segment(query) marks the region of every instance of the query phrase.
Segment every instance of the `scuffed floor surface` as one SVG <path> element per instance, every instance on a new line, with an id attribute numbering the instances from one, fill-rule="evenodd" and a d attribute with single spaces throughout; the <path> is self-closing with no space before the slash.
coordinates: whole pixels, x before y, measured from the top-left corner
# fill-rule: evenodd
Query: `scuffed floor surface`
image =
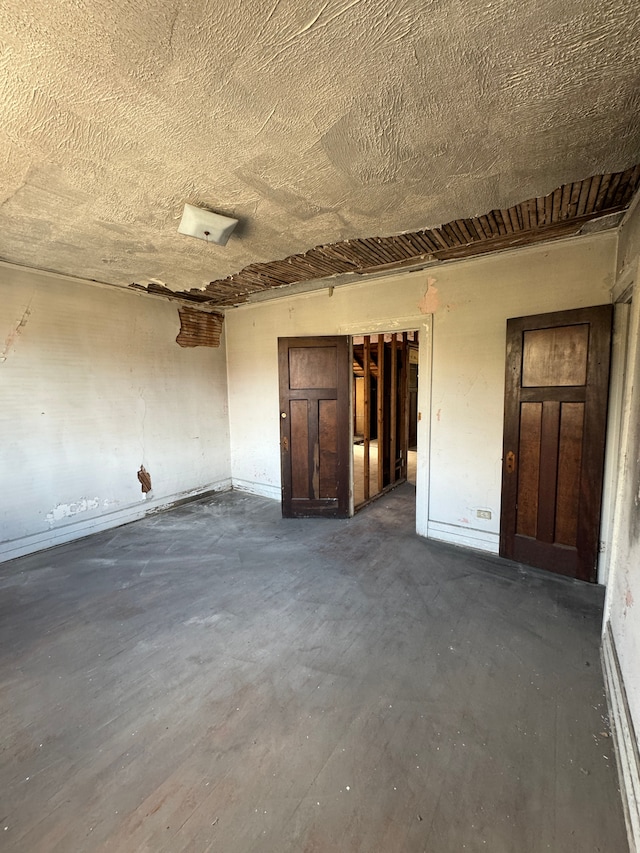
<path id="1" fill-rule="evenodd" d="M 485 556 L 422 540 L 413 534 L 413 489 L 406 485 L 348 521 L 282 520 L 275 502 L 232 492 L 0 567 L 0 683 L 1 687 L 0 844 L 3 853 L 105 852 L 238 853 L 447 853 L 460 850 L 493 853 L 622 853 L 627 847 L 611 739 L 608 735 L 598 646 L 603 591 Z"/>

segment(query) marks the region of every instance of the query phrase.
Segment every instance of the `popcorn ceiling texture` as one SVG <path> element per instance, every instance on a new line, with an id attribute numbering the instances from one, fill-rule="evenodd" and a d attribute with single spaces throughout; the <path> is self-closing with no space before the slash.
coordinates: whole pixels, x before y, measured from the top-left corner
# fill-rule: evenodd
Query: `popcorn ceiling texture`
<path id="1" fill-rule="evenodd" d="M 637 0 L 538 0 L 484 0 L 386 0 L 244 0 L 230 5 L 212 0 L 43 0 L 38 4 L 6 0 L 0 5 L 0 256 L 5 260 L 125 286 L 157 280 L 176 290 L 202 287 L 253 262 L 267 261 L 341 239 L 399 233 L 503 208 L 596 173 L 620 170 L 640 161 L 640 29 Z M 241 219 L 224 249 L 176 234 L 185 201 Z"/>

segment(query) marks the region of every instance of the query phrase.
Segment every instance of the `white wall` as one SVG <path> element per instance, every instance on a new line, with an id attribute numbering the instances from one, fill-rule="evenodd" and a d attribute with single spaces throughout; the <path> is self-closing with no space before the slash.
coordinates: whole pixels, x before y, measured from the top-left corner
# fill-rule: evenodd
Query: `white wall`
<path id="1" fill-rule="evenodd" d="M 118 289 L 94 286 L 63 277 L 0 264 L 0 491 L 0 559 L 6 559 L 139 517 L 145 512 L 196 492 L 231 484 L 224 347 L 184 349 L 174 342 L 180 327 L 177 305 Z M 136 474 L 142 464 L 151 473 L 153 490 L 145 498 Z"/>
<path id="2" fill-rule="evenodd" d="M 506 318 L 607 303 L 613 282 L 616 236 L 610 232 L 436 266 L 423 272 L 400 274 L 330 289 L 243 306 L 226 314 L 232 468 L 235 485 L 279 498 L 280 490 L 277 349 L 278 336 L 352 334 L 371 331 L 419 328 L 421 332 L 419 402 L 422 418 L 418 441 L 418 531 L 435 537 L 497 552 L 500 502 Z M 493 516 L 487 522 L 477 517 L 477 509 L 489 510 Z M 432 341 L 428 320 L 433 314 Z"/>
<path id="3" fill-rule="evenodd" d="M 619 460 L 619 475 L 611 558 L 610 574 L 605 611 L 605 624 L 609 622 L 620 666 L 631 718 L 636 734 L 640 732 L 640 288 L 640 204 L 638 204 L 620 228 L 616 289 L 623 292 L 633 286 L 633 300 L 630 311 L 623 413 Z"/>

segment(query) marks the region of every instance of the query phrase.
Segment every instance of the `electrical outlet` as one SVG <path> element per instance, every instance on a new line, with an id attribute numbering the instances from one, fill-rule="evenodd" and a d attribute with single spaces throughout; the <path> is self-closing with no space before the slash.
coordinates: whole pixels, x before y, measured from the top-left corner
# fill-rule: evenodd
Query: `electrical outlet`
<path id="1" fill-rule="evenodd" d="M 478 509 L 476 513 L 477 517 L 479 518 L 486 519 L 490 520 L 492 518 L 492 514 L 490 510 Z"/>

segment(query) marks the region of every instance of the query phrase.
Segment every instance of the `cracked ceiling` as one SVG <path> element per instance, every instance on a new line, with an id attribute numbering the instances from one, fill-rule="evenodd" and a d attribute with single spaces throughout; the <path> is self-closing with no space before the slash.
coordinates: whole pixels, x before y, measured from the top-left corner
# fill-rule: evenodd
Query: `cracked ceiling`
<path id="1" fill-rule="evenodd" d="M 175 0 L 45 0 L 38 5 L 6 0 L 0 10 L 0 257 L 7 261 L 127 287 L 132 284 L 177 292 L 199 291 L 246 268 L 305 253 L 317 246 L 425 230 L 508 208 L 594 175 L 624 172 L 640 161 L 640 21 L 635 0 L 560 2 L 446 0 L 418 3 L 407 0 L 254 0 L 232 4 Z M 178 235 L 177 228 L 185 201 L 241 220 L 226 248 Z"/>

